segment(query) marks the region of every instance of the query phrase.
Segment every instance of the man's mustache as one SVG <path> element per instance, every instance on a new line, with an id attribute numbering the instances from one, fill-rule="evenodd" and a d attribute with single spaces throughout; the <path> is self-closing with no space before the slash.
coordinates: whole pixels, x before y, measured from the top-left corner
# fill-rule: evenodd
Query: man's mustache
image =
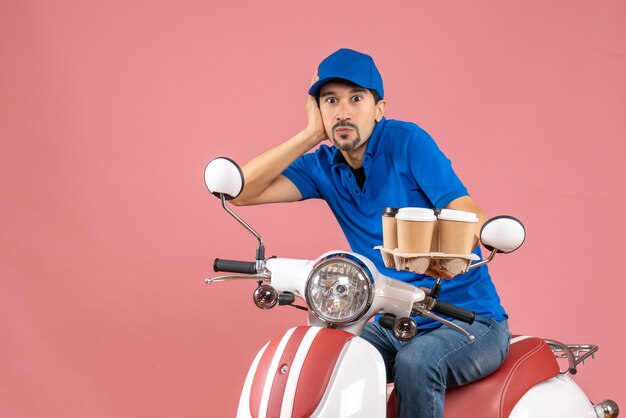
<path id="1" fill-rule="evenodd" d="M 357 130 L 357 126 L 347 121 L 338 121 L 333 127 L 333 131 L 340 127 L 347 127 Z"/>

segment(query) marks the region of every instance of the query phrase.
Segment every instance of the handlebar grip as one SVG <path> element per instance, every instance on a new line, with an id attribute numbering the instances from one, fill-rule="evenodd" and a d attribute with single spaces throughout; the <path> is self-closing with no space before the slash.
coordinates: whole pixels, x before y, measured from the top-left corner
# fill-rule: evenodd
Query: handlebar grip
<path id="1" fill-rule="evenodd" d="M 472 311 L 444 302 L 437 300 L 432 310 L 432 311 L 470 324 L 474 322 L 476 314 Z"/>
<path id="2" fill-rule="evenodd" d="M 257 273 L 256 268 L 256 262 L 239 261 L 235 260 L 230 260 L 215 258 L 213 267 L 215 272 L 230 272 L 234 273 L 255 274 Z"/>

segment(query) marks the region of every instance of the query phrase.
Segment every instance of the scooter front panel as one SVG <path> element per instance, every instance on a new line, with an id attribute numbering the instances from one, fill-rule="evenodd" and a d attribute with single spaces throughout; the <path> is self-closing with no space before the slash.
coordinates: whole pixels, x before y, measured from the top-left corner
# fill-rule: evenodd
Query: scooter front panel
<path id="1" fill-rule="evenodd" d="M 311 417 L 322 418 L 355 418 L 384 417 L 386 413 L 386 375 L 384 362 L 379 352 L 370 343 L 359 337 L 352 338 L 344 349 L 335 367 L 330 381 L 321 402 Z M 309 415 L 294 415 L 292 417 L 308 417 Z"/>
<path id="2" fill-rule="evenodd" d="M 316 327 L 296 327 L 272 339 L 257 356 L 249 372 L 239 404 L 238 417 L 264 418 L 271 417 L 309 417 L 318 406 L 325 392 L 336 364 L 347 343 L 355 335 L 341 331 Z"/>

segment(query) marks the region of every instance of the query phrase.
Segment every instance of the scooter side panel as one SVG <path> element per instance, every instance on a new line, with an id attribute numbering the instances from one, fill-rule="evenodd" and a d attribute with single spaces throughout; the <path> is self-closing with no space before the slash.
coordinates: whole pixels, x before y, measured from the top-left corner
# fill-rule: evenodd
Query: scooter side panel
<path id="1" fill-rule="evenodd" d="M 341 417 L 376 416 L 384 416 L 386 396 L 386 375 L 383 361 L 376 349 L 364 340 L 346 332 L 316 327 L 298 327 L 289 330 L 273 339 L 258 353 L 249 371 L 240 400 L 237 418 L 244 418 Z"/>
<path id="2" fill-rule="evenodd" d="M 281 415 L 281 407 L 288 378 L 292 373 L 299 374 L 298 365 L 294 364 L 295 358 L 300 351 L 306 352 L 320 328 L 302 327 L 297 327 L 288 330 L 284 333 L 273 338 L 268 344 L 255 369 L 249 372 L 253 375 L 251 385 L 242 392 L 242 398 L 247 397 L 249 401 L 247 407 L 252 418 L 258 418 L 277 417 Z M 245 402 L 240 402 L 240 410 L 244 417 L 246 413 L 242 410 L 246 409 Z"/>
<path id="3" fill-rule="evenodd" d="M 386 375 L 384 362 L 378 351 L 370 344 L 361 338 L 355 337 L 349 341 L 338 360 L 323 398 L 312 417 L 329 418 L 384 417 L 386 413 Z"/>
<path id="4" fill-rule="evenodd" d="M 253 361 L 249 369 L 239 401 L 238 410 L 236 417 L 239 418 L 252 418 L 250 411 L 250 396 L 252 383 L 258 367 L 258 365 L 263 355 L 269 344 L 268 343 L 258 352 Z"/>
<path id="5" fill-rule="evenodd" d="M 255 361 L 249 371 L 240 400 L 237 417 L 266 418 L 271 392 L 275 378 L 279 373 L 279 363 L 292 336 L 299 328 L 292 328 L 272 339 L 257 356 L 259 361 Z M 305 333 L 298 332 L 301 338 Z"/>
<path id="6" fill-rule="evenodd" d="M 597 418 L 592 404 L 584 393 L 572 379 L 566 375 L 560 375 L 532 387 L 520 400 L 515 406 L 510 414 L 510 418 Z"/>

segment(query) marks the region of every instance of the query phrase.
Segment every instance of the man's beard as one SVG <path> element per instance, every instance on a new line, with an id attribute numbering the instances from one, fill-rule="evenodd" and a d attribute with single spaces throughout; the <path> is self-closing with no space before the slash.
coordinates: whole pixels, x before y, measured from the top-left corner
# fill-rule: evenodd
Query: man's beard
<path id="1" fill-rule="evenodd" d="M 342 151 L 350 151 L 356 149 L 361 142 L 361 138 L 359 130 L 357 126 L 346 121 L 341 121 L 333 126 L 333 130 L 332 141 L 337 148 Z M 336 138 L 335 130 L 340 127 L 348 127 L 354 130 L 356 136 L 354 140 L 350 142 L 346 143 L 341 143 Z M 340 135 L 341 139 L 346 139 L 349 135 Z"/>

